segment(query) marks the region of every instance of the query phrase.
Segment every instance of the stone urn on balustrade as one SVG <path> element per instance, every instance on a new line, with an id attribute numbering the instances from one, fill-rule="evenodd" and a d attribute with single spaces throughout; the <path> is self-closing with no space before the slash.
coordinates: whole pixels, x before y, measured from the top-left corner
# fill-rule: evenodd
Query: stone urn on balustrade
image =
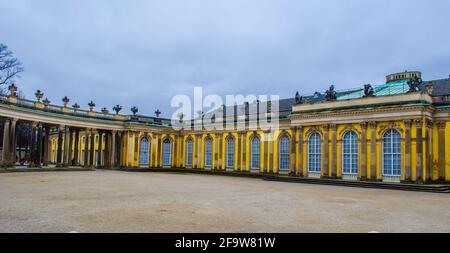
<path id="1" fill-rule="evenodd" d="M 38 109 L 42 109 L 46 106 L 41 102 L 42 97 L 43 99 L 44 94 L 45 93 L 43 93 L 39 90 L 38 89 L 35 93 L 35 98 L 36 96 L 37 101 L 34 102 L 35 109 L 36 108 Z"/>
<path id="2" fill-rule="evenodd" d="M 92 100 L 88 103 L 89 109 L 88 116 L 96 116 L 96 112 L 92 111 L 94 110 L 96 105 L 95 104 Z"/>
<path id="3" fill-rule="evenodd" d="M 14 84 L 12 84 L 8 86 L 8 88 L 9 94 L 7 98 L 9 103 L 13 103 L 13 104 L 17 103 L 17 86 Z"/>

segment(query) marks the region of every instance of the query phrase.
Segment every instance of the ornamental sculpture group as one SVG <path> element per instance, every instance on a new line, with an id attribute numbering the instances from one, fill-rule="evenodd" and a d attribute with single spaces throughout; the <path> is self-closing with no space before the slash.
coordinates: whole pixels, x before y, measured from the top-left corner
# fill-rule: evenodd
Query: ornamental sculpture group
<path id="1" fill-rule="evenodd" d="M 335 90 L 335 86 L 331 85 L 325 92 L 324 96 L 319 92 L 315 92 L 313 97 L 316 98 L 320 98 L 322 95 L 324 99 L 326 101 L 336 101 L 337 99 L 337 93 Z M 414 79 L 407 81 L 407 84 L 409 88 L 407 92 L 409 93 L 413 92 L 417 92 L 420 91 L 420 86 L 421 86 L 423 82 L 421 78 L 415 77 Z M 363 93 L 362 97 L 371 97 L 375 96 L 375 91 L 371 84 L 365 84 L 363 88 Z M 309 99 L 310 98 L 302 96 L 297 92 L 296 92 L 294 100 L 295 105 L 308 103 Z"/>

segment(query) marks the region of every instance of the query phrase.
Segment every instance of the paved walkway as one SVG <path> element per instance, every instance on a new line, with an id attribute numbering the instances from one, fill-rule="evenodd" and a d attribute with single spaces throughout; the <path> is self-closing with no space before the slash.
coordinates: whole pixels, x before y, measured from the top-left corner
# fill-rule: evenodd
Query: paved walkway
<path id="1" fill-rule="evenodd" d="M 450 199 L 448 194 L 442 194 L 315 185 L 263 181 L 258 179 L 171 173 L 138 173 L 98 170 L 100 171 L 5 173 L 0 174 L 0 232 L 68 232 L 72 231 L 85 232 L 367 232 L 371 231 L 388 232 L 450 232 Z"/>

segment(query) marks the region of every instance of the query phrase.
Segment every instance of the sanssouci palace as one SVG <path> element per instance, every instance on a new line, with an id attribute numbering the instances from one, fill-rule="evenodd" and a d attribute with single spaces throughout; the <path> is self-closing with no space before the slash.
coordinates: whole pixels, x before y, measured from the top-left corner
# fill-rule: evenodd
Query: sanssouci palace
<path id="1" fill-rule="evenodd" d="M 124 169 L 129 168 L 136 170 L 179 169 L 228 173 L 269 175 L 289 177 L 427 184 L 444 184 L 450 182 L 450 79 L 424 81 L 421 72 L 407 71 L 387 76 L 384 85 L 366 85 L 357 89 L 336 92 L 333 87 L 324 92 L 318 92 L 310 96 L 301 96 L 297 93 L 294 98 L 262 102 L 258 101 L 222 107 L 193 120 L 178 120 L 184 128 L 175 128 L 172 120 L 156 117 L 119 114 L 120 107 L 114 107 L 115 113 L 111 113 L 105 108 L 96 112 L 94 102 L 89 103 L 89 110 L 83 110 L 76 104 L 69 106 L 69 99 L 65 97 L 62 106 L 51 104 L 40 91 L 36 92 L 36 101 L 17 97 L 17 86 L 10 85 L 6 94 L 0 94 L 0 115 L 3 125 L 1 163 L 4 169 L 23 165 L 20 161 L 24 155 L 28 157 L 25 166 L 34 167 L 75 167 Z M 26 153 L 17 144 L 18 130 L 21 123 L 30 126 L 31 132 Z M 274 129 L 264 127 L 275 122 L 278 127 Z M 208 123 L 204 123 L 204 117 L 214 114 Z"/>

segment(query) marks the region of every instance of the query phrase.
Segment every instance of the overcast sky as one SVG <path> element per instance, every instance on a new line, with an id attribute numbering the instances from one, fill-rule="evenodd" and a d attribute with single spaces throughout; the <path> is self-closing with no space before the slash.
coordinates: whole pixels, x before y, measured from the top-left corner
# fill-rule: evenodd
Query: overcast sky
<path id="1" fill-rule="evenodd" d="M 52 102 L 60 103 L 64 95 L 85 107 L 92 98 L 99 109 L 104 106 L 110 108 L 119 102 L 128 114 L 132 105 L 138 106 L 141 114 L 152 115 L 158 107 L 168 118 L 175 109 L 170 107 L 171 98 L 177 94 L 192 95 L 194 86 L 203 86 L 205 94 L 276 94 L 284 98 L 293 96 L 296 91 L 306 94 L 324 90 L 332 83 L 339 89 L 359 87 L 365 83 L 382 84 L 387 73 L 409 70 L 421 70 L 425 80 L 447 78 L 450 73 L 450 0 L 413 0 L 403 1 L 381 0 L 314 0 L 309 1 L 257 0 L 162 0 L 158 1 L 142 0 L 34 0 L 0 0 L 0 41 L 8 46 L 22 62 L 26 70 L 17 84 L 30 99 L 37 88 L 43 90 Z"/>

